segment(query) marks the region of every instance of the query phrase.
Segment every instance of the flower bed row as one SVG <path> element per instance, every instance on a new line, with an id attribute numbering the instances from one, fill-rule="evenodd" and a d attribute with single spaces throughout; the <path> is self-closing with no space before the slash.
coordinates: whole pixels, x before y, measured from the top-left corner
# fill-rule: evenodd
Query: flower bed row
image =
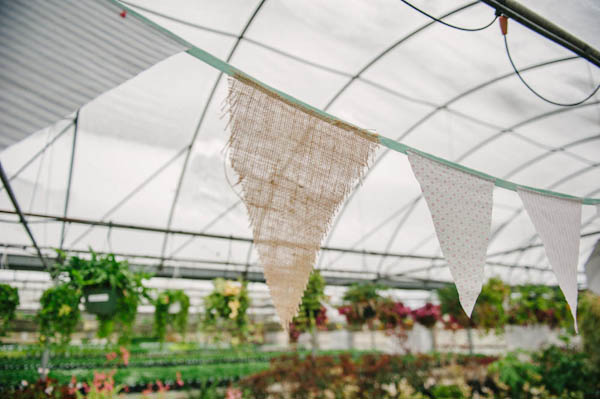
<path id="1" fill-rule="evenodd" d="M 590 360 L 587 354 L 551 347 L 541 352 L 532 354 L 520 353 L 510 353 L 506 357 L 498 359 L 491 357 L 464 357 L 459 360 L 450 356 L 438 358 L 429 355 L 401 356 L 371 354 L 355 359 L 345 355 L 308 357 L 290 356 L 274 359 L 269 369 L 243 379 L 237 384 L 246 399 L 299 399 L 316 398 L 361 399 L 374 398 L 383 399 L 472 398 L 553 399 L 584 399 L 600 397 L 600 371 Z"/>

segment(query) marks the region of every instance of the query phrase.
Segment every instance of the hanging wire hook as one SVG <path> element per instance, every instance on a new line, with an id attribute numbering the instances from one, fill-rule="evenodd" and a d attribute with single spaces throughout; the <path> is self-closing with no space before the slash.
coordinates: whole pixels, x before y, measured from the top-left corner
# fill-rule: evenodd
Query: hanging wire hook
<path id="1" fill-rule="evenodd" d="M 600 84 L 598 84 L 592 92 L 587 96 L 583 99 L 579 101 L 571 103 L 561 103 L 553 101 L 545 97 L 532 88 L 524 79 L 515 65 L 510 52 L 507 40 L 507 22 L 508 18 L 504 16 L 500 16 L 500 22 L 501 30 L 503 37 L 506 52 L 509 61 L 515 73 L 520 80 L 526 87 L 530 91 L 536 96 L 546 102 L 557 106 L 570 107 L 576 106 L 581 104 L 585 102 L 594 96 L 600 89 Z"/>

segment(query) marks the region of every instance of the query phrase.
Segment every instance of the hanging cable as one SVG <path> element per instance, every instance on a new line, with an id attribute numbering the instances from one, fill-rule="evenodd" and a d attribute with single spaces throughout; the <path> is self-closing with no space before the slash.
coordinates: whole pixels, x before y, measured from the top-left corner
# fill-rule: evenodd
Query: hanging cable
<path id="1" fill-rule="evenodd" d="M 515 65 L 511 56 L 508 45 L 506 35 L 503 31 L 503 36 L 506 52 L 511 65 L 515 73 L 524 85 L 536 96 L 544 101 L 554 105 L 567 107 L 571 107 L 579 105 L 585 102 L 591 98 L 597 93 L 600 88 L 600 84 L 598 84 L 594 90 L 588 96 L 581 100 L 573 103 L 561 103 L 550 100 L 540 94 L 531 87 L 524 79 Z"/>
<path id="2" fill-rule="evenodd" d="M 442 20 L 437 18 L 426 12 L 422 10 L 405 0 L 399 0 L 420 13 L 439 23 L 448 27 L 463 31 L 472 32 L 484 30 L 493 24 L 499 16 L 495 16 L 493 20 L 489 23 L 484 26 L 477 28 L 466 28 L 457 26 L 447 23 Z"/>

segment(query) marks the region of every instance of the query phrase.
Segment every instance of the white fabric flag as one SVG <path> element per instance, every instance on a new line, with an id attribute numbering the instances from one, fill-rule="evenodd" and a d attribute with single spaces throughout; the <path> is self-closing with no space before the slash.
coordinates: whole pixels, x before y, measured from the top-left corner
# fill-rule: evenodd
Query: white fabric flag
<path id="1" fill-rule="evenodd" d="M 580 242 L 581 218 L 581 202 L 574 200 L 545 195 L 528 190 L 518 189 L 518 193 L 535 228 L 540 237 L 550 264 L 554 271 L 561 289 L 571 309 L 575 325 L 575 330 L 577 331 L 576 311 L 577 307 L 577 272 Z"/>
<path id="2" fill-rule="evenodd" d="M 595 293 L 595 294 L 600 295 L 600 240 L 598 240 L 595 245 L 594 249 L 588 259 L 585 265 L 585 270 L 587 282 L 588 289 Z"/>
<path id="3" fill-rule="evenodd" d="M 420 184 L 424 196 L 430 210 L 440 246 L 448 264 L 459 294 L 460 302 L 466 314 L 470 317 L 474 306 L 483 284 L 485 259 L 490 235 L 494 183 L 492 182 L 447 166 L 414 153 L 408 152 L 408 158 L 415 175 Z"/>

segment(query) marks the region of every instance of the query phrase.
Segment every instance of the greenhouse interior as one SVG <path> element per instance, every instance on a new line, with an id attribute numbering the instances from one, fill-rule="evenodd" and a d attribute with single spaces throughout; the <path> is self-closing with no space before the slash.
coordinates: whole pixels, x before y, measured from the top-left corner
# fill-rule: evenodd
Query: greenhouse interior
<path id="1" fill-rule="evenodd" d="M 600 50 L 600 3 L 593 0 L 443 0 L 307 1 L 280 0 L 0 0 L 0 398 L 115 399 L 449 398 L 576 399 L 600 398 Z"/>

